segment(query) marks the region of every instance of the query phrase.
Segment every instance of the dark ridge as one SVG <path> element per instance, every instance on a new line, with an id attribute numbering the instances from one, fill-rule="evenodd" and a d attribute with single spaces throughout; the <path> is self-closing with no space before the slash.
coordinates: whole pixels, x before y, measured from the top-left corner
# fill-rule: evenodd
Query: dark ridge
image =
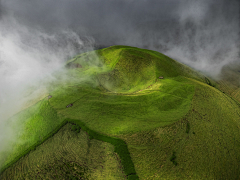
<path id="1" fill-rule="evenodd" d="M 36 147 L 40 145 L 48 139 L 54 136 L 62 127 L 68 123 L 70 123 L 74 126 L 75 126 L 72 130 L 76 132 L 79 132 L 81 128 L 82 130 L 86 131 L 90 138 L 90 140 L 92 139 L 96 139 L 102 141 L 110 143 L 115 146 L 114 151 L 115 152 L 119 154 L 123 168 L 126 175 L 127 173 L 128 179 L 129 180 L 138 180 L 139 178 L 136 174 L 135 168 L 130 156 L 126 142 L 120 139 L 114 138 L 104 135 L 98 134 L 98 133 L 94 131 L 89 129 L 85 124 L 78 120 L 74 119 L 66 118 L 63 122 L 56 127 L 55 130 L 50 133 L 45 137 L 44 136 L 43 140 L 36 143 L 32 146 L 30 147 L 21 154 L 14 159 L 16 160 L 14 160 L 5 166 L 0 169 L 0 175 L 8 168 L 15 163 L 20 159 L 28 154 L 32 151 L 36 150 Z"/>

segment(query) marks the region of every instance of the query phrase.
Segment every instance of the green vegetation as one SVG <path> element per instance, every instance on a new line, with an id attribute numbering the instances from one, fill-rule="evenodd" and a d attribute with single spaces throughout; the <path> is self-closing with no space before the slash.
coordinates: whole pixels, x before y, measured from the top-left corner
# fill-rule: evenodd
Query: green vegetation
<path id="1" fill-rule="evenodd" d="M 238 138 L 240 123 L 237 119 L 239 119 L 239 107 L 232 99 L 215 89 L 203 84 L 196 84 L 195 94 L 193 97 L 191 109 L 181 120 L 173 124 L 148 131 L 126 135 L 119 135 L 118 137 L 126 141 L 129 147 L 129 151 L 132 155 L 132 159 L 138 176 L 143 179 L 149 178 L 178 179 L 236 179 L 239 175 L 239 169 L 238 162 L 240 159 L 240 155 L 238 152 L 240 149 Z M 170 160 L 173 151 L 176 151 L 178 165 L 173 169 L 174 164 Z M 191 130 L 195 132 L 195 134 L 187 134 L 186 132 L 187 120 L 191 125 Z M 150 172 L 147 167 L 152 167 Z"/>
<path id="2" fill-rule="evenodd" d="M 94 144 L 104 143 L 113 148 L 111 153 L 118 155 L 122 168 L 127 179 L 234 179 L 238 179 L 240 175 L 240 144 L 238 140 L 240 135 L 240 120 L 240 107 L 236 100 L 218 90 L 220 86 L 214 81 L 204 76 L 190 68 L 158 52 L 125 46 L 113 46 L 108 48 L 81 54 L 66 63 L 67 70 L 65 75 L 60 71 L 54 75 L 59 79 L 49 89 L 50 99 L 45 98 L 29 108 L 14 116 L 9 124 L 15 125 L 13 118 L 17 119 L 24 129 L 23 133 L 19 137 L 19 144 L 14 146 L 14 150 L 5 161 L 3 174 L 9 172 L 14 172 L 12 165 L 25 154 L 25 158 L 38 151 L 48 141 L 52 141 L 46 149 L 49 154 L 51 148 L 61 146 L 61 133 L 66 132 L 71 133 L 70 137 L 76 140 L 75 152 L 68 156 L 65 151 L 59 154 L 65 154 L 69 158 L 73 158 L 77 151 L 79 156 L 85 152 L 89 152 L 87 148 L 93 146 L 89 158 L 96 153 L 100 155 L 98 149 Z M 97 179 L 103 179 L 101 168 L 94 172 L 92 161 L 86 165 L 86 171 L 78 170 L 84 175 Z M 54 168 L 44 172 L 51 172 L 68 163 L 59 160 L 63 155 L 57 155 L 57 161 L 50 161 L 55 163 Z M 76 178 L 74 169 L 69 168 L 70 164 L 65 167 L 64 171 L 68 178 Z M 123 178 L 118 168 L 111 171 L 114 175 L 106 179 L 119 179 Z M 83 132 L 87 132 L 86 144 L 80 148 L 81 142 L 77 143 Z M 31 157 L 32 162 L 44 155 L 36 155 Z M 41 163 L 41 169 L 47 168 L 47 163 Z M 64 136 L 66 143 L 71 142 L 71 138 Z M 105 165 L 111 164 L 114 160 L 109 160 Z M 65 147 L 73 147 L 73 142 Z M 73 162 L 86 162 L 79 159 Z M 104 172 L 109 175 L 110 168 Z M 69 108 L 65 107 L 70 104 L 74 104 Z M 53 153 L 48 157 L 56 157 Z M 165 77 L 159 80 L 159 76 Z"/>
<path id="3" fill-rule="evenodd" d="M 221 76 L 221 80 L 217 81 L 216 85 L 215 87 L 224 93 L 235 99 L 236 101 L 240 102 L 240 65 L 238 64 L 229 65 L 231 64 L 224 66 L 222 69 Z"/>
<path id="4" fill-rule="evenodd" d="M 74 119 L 79 119 L 92 129 L 100 133 L 111 135 L 115 135 L 123 133 L 134 132 L 141 130 L 147 130 L 156 127 L 170 124 L 176 121 L 183 116 L 189 111 L 191 101 L 194 91 L 194 86 L 189 84 L 183 87 L 181 82 L 169 79 L 164 82 L 155 83 L 154 86 L 161 86 L 155 90 L 151 89 L 136 93 L 132 95 L 126 95 L 104 94 L 99 90 L 93 89 L 93 90 L 76 87 L 66 88 L 62 88 L 51 93 L 55 97 L 49 100 L 51 105 L 59 112 L 65 116 Z M 71 102 L 74 102 L 74 106 L 68 109 L 64 107 Z M 104 119 L 104 121 L 99 121 L 99 119 Z"/>
<path id="5" fill-rule="evenodd" d="M 142 49 L 125 46 L 112 46 L 112 47 L 100 50 L 97 51 L 98 55 L 104 60 L 102 60 L 112 71 L 98 75 L 98 81 L 107 89 L 114 92 L 133 92 L 145 88 L 154 83 L 159 76 L 162 76 L 167 79 L 169 78 L 181 76 L 190 77 L 198 80 L 204 82 L 204 76 L 203 76 L 190 68 L 173 60 L 170 58 L 160 53 L 153 51 Z M 80 62 L 77 59 L 76 62 Z"/>
<path id="6" fill-rule="evenodd" d="M 170 159 L 170 161 L 172 161 L 175 166 L 177 166 L 177 162 L 174 160 L 176 160 L 176 156 L 175 153 L 177 152 L 173 151 L 173 153 Z"/>
<path id="7" fill-rule="evenodd" d="M 66 119 L 70 122 L 72 122 L 79 125 L 83 130 L 87 132 L 90 138 L 91 139 L 95 139 L 110 143 L 110 144 L 114 145 L 114 152 L 118 153 L 119 157 L 120 155 L 122 166 L 123 164 L 124 171 L 126 174 L 127 175 L 132 174 L 136 174 L 135 172 L 134 165 L 131 160 L 131 158 L 126 144 L 123 140 L 115 138 L 112 138 L 105 135 L 102 135 L 98 133 L 95 131 L 91 130 L 82 122 L 78 120 L 68 119 Z"/>
<path id="8" fill-rule="evenodd" d="M 72 125 L 71 123 L 67 123 L 53 136 L 37 147 L 35 151 L 32 151 L 14 165 L 9 168 L 2 174 L 1 179 L 5 180 L 12 179 L 72 179 L 82 179 L 86 180 L 105 179 L 115 179 L 122 180 L 126 179 L 122 167 L 119 156 L 114 151 L 114 146 L 108 143 L 96 140 L 90 140 L 88 134 L 82 130 L 77 134 L 71 130 Z M 14 172 L 18 171 L 18 173 Z"/>
<path id="9" fill-rule="evenodd" d="M 215 83 L 214 85 L 209 79 L 205 77 L 205 80 L 207 84 L 213 87 L 215 87 Z"/>
<path id="10" fill-rule="evenodd" d="M 190 127 L 189 121 L 188 123 L 187 121 L 186 132 L 187 133 L 189 133 Z"/>
<path id="11" fill-rule="evenodd" d="M 79 133 L 81 128 L 79 125 L 73 124 L 71 128 L 71 131 L 73 131 L 77 133 Z"/>
<path id="12" fill-rule="evenodd" d="M 35 150 L 35 147 L 39 145 L 54 134 L 64 123 L 63 120 L 63 116 L 59 115 L 55 109 L 50 106 L 48 101 L 44 97 L 44 99 L 27 109 L 21 112 L 9 119 L 9 125 L 16 129 L 20 127 L 23 129 L 23 133 L 19 135 L 18 140 L 13 146 L 14 147 L 11 153 L 5 161 L 5 165 L 9 166 L 11 165 L 23 156 L 27 154 L 32 150 Z M 5 154 L 0 154 L 0 159 L 5 158 Z"/>

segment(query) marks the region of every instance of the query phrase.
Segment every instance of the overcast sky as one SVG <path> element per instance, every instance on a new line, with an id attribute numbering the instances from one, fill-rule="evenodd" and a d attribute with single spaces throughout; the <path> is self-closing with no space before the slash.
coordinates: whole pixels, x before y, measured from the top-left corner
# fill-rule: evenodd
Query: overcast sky
<path id="1" fill-rule="evenodd" d="M 239 41 L 239 4 L 237 0 L 43 0 L 39 1 L 35 0 L 2 0 L 2 6 L 6 13 L 12 13 L 18 22 L 27 26 L 41 29 L 47 32 L 55 33 L 64 29 L 70 29 L 78 34 L 81 38 L 90 37 L 95 40 L 95 44 L 105 46 L 120 44 L 133 46 L 156 50 L 165 53 L 170 56 L 195 68 L 217 75 L 220 71 L 221 67 L 228 63 L 236 61 L 237 50 L 236 46 Z"/>

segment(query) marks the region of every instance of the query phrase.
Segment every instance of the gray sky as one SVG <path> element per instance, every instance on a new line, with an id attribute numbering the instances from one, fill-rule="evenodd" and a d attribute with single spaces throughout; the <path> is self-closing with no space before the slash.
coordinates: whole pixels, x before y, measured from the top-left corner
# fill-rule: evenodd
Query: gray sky
<path id="1" fill-rule="evenodd" d="M 41 29 L 47 32 L 55 33 L 64 29 L 69 29 L 77 33 L 83 39 L 86 37 L 91 37 L 97 45 L 106 46 L 119 44 L 140 47 L 159 51 L 195 68 L 206 72 L 213 76 L 217 76 L 224 65 L 235 61 L 237 52 L 236 46 L 239 41 L 239 4 L 237 0 L 137 0 L 46 0 L 39 1 L 35 0 L 3 0 L 2 5 L 7 13 L 13 13 L 18 22 L 27 26 Z"/>

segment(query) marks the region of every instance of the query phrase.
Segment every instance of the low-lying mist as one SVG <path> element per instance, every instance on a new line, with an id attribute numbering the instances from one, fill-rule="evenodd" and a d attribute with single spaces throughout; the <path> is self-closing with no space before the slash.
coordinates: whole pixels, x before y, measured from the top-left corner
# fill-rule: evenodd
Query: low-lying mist
<path id="1" fill-rule="evenodd" d="M 19 126 L 14 128 L 10 127 L 8 123 L 8 119 L 15 114 L 31 105 L 38 100 L 47 96 L 48 92 L 48 87 L 56 80 L 53 73 L 60 69 L 63 77 L 67 80 L 68 76 L 64 77 L 64 65 L 67 60 L 73 57 L 77 54 L 85 51 L 92 50 L 92 45 L 93 41 L 91 38 L 83 40 L 81 40 L 77 34 L 70 30 L 60 30 L 54 33 L 48 33 L 32 27 L 32 29 L 21 24 L 12 16 L 1 17 L 0 24 L 0 102 L 0 154 L 7 151 L 10 151 L 12 147 L 10 144 L 16 141 L 16 136 L 21 132 L 23 127 Z M 88 81 L 85 76 L 84 81 Z"/>

